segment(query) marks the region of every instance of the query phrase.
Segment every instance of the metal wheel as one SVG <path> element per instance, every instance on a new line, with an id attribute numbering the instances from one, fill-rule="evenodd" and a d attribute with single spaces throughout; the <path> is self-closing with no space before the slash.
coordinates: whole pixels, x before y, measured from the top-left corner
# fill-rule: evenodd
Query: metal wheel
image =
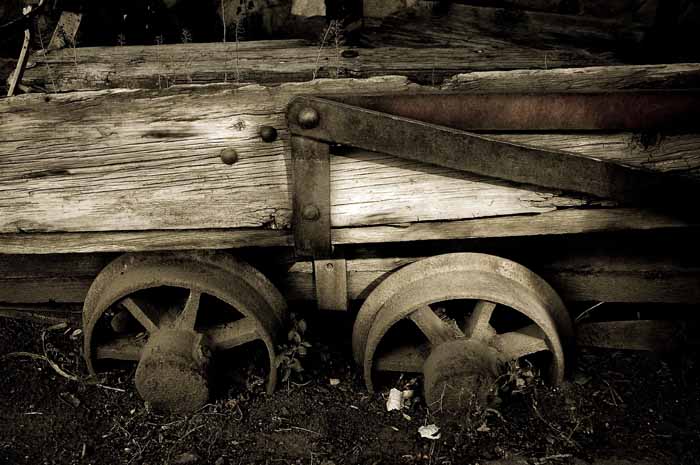
<path id="1" fill-rule="evenodd" d="M 126 254 L 116 259 L 104 268 L 90 287 L 83 308 L 84 347 L 85 357 L 90 372 L 94 374 L 98 360 L 104 359 L 137 361 L 136 386 L 142 397 L 157 408 L 182 412 L 193 411 L 205 403 L 209 396 L 207 365 L 211 356 L 256 340 L 262 341 L 269 357 L 268 394 L 275 390 L 276 380 L 274 337 L 279 333 L 287 311 L 284 299 L 274 286 L 260 273 L 248 264 L 221 253 L 184 253 Z"/>
<path id="2" fill-rule="evenodd" d="M 549 378 L 554 384 L 563 380 L 565 367 L 564 357 L 573 340 L 572 321 L 560 298 L 548 284 L 530 270 L 512 261 L 495 256 L 473 253 L 457 253 L 432 257 L 411 264 L 393 273 L 368 296 L 359 313 L 353 329 L 353 354 L 357 363 L 362 365 L 367 389 L 373 391 L 373 374 L 378 371 L 392 371 L 424 373 L 424 395 L 430 405 L 444 394 L 446 386 L 467 386 L 478 391 L 484 384 L 494 380 L 504 362 L 540 352 L 548 352 Z M 418 337 L 407 341 L 409 333 L 418 333 Z"/>

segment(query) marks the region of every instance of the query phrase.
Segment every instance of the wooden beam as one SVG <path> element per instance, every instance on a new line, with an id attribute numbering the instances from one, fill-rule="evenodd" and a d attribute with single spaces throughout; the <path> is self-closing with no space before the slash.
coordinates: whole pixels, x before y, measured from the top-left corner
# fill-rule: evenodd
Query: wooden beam
<path id="1" fill-rule="evenodd" d="M 393 45 L 427 47 L 453 47 L 468 44 L 478 44 L 485 40 L 492 42 L 500 40 L 505 43 L 520 43 L 544 49 L 552 45 L 558 49 L 595 46 L 609 50 L 641 43 L 649 26 L 626 19 L 622 21 L 576 15 L 529 11 L 511 8 L 494 8 L 453 4 L 436 13 L 430 8 L 401 12 L 381 20 L 366 20 L 366 28 L 363 34 L 363 42 L 369 45 Z"/>
<path id="2" fill-rule="evenodd" d="M 578 256 L 571 259 L 567 265 L 563 263 L 546 267 L 535 262 L 523 264 L 531 267 L 555 288 L 565 301 L 644 302 L 677 303 L 700 303 L 700 268 L 696 267 L 670 264 L 642 257 L 630 260 L 626 257 L 612 257 L 604 261 L 596 257 Z M 348 294 L 350 299 L 363 299 L 393 271 L 419 258 L 373 258 L 348 260 Z M 288 299 L 310 300 L 314 294 L 311 264 L 307 262 L 298 262 L 291 268 L 280 285 Z M 575 270 L 569 266 L 575 262 Z"/>
<path id="3" fill-rule="evenodd" d="M 456 91 L 493 92 L 556 92 L 579 91 L 609 91 L 633 89 L 657 89 L 696 88 L 700 86 L 700 67 L 696 64 L 682 64 L 672 64 L 592 67 L 537 70 L 488 71 L 467 73 L 456 75 L 443 84 L 443 89 Z"/>
<path id="4" fill-rule="evenodd" d="M 612 349 L 643 350 L 662 352 L 670 352 L 675 351 L 683 347 L 686 335 L 682 324 L 676 321 L 633 320 L 625 321 L 588 322 L 577 325 L 576 330 L 576 341 L 578 347 L 594 347 Z"/>
<path id="5" fill-rule="evenodd" d="M 435 85 L 460 72 L 492 70 L 533 69 L 611 65 L 619 62 L 603 55 L 593 55 L 577 50 L 544 50 L 497 41 L 493 43 L 465 44 L 457 48 L 424 48 L 420 49 L 389 47 L 372 49 L 309 45 L 304 46 L 298 41 L 264 41 L 257 42 L 158 45 L 152 46 L 97 47 L 71 48 L 33 55 L 24 77 L 25 84 L 55 92 L 112 88 L 148 88 L 163 89 L 178 84 L 234 83 L 239 85 L 250 84 L 276 84 L 290 82 L 303 82 L 321 78 L 365 78 L 388 75 L 403 75 L 415 82 Z"/>
<path id="6" fill-rule="evenodd" d="M 220 249 L 229 249 L 254 246 L 261 247 L 291 246 L 293 241 L 289 231 L 257 229 L 196 229 L 192 230 L 132 231 L 79 232 L 65 233 L 0 234 L 0 254 L 36 254 L 59 253 L 123 252 L 170 250 Z"/>
<path id="7" fill-rule="evenodd" d="M 531 252 L 528 257 L 510 257 L 511 253 L 503 256 L 514 258 L 540 275 L 567 301 L 647 302 L 695 304 L 700 302 L 700 267 L 680 256 L 678 251 L 648 257 L 633 251 L 616 254 L 610 250 L 582 252 L 545 250 L 538 253 Z M 45 256 L 17 255 L 0 256 L 0 302 L 7 304 L 45 303 L 51 301 L 62 303 L 82 302 L 95 276 L 115 256 L 111 254 L 66 254 Z M 394 271 L 421 258 L 421 256 L 383 258 L 356 258 L 346 260 L 348 299 L 365 299 L 373 289 Z M 288 300 L 314 300 L 316 296 L 313 274 L 313 262 L 295 262 L 289 269 L 284 264 L 272 265 L 265 263 L 272 273 L 271 277 Z"/>
<path id="8" fill-rule="evenodd" d="M 564 209 L 533 215 L 507 216 L 445 222 L 427 222 L 377 226 L 342 228 L 332 230 L 332 242 L 337 245 L 346 244 L 405 242 L 429 240 L 449 240 L 483 238 L 552 235 L 618 231 L 689 228 L 690 223 L 659 213 L 635 209 L 602 209 Z"/>
<path id="9" fill-rule="evenodd" d="M 332 229 L 332 242 L 336 245 L 406 242 L 436 240 L 456 240 L 503 237 L 546 236 L 600 232 L 675 229 L 682 229 L 698 226 L 670 216 L 645 210 L 622 208 L 600 208 L 596 209 L 562 209 L 544 213 L 478 218 L 466 220 L 401 223 L 390 225 L 355 227 L 344 227 Z M 171 250 L 220 249 L 235 249 L 245 247 L 290 247 L 294 241 L 290 230 L 203 229 L 198 230 L 144 231 L 110 231 L 100 232 L 8 234 L 0 235 L 0 254 L 44 254 L 67 253 L 127 252 Z"/>

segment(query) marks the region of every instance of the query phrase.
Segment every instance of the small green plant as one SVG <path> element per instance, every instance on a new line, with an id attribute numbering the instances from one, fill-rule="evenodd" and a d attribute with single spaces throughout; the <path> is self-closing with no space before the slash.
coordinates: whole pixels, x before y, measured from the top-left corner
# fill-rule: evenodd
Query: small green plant
<path id="1" fill-rule="evenodd" d="M 507 362 L 504 373 L 497 379 L 499 394 L 515 394 L 524 393 L 537 384 L 540 379 L 539 372 L 529 361 L 525 360 L 521 362 L 517 360 Z"/>
<path id="2" fill-rule="evenodd" d="M 291 314 L 291 327 L 287 335 L 287 343 L 283 344 L 279 347 L 279 352 L 275 364 L 282 376 L 280 381 L 289 383 L 292 373 L 301 374 L 304 370 L 302 363 L 302 358 L 303 360 L 312 346 L 313 345 L 304 339 L 307 328 L 307 325 L 304 319 L 297 318 L 296 314 Z"/>

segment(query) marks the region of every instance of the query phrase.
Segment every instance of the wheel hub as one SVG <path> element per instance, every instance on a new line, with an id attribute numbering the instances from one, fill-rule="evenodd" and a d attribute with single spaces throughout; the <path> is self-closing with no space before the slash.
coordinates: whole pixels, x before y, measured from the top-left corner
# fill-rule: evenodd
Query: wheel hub
<path id="1" fill-rule="evenodd" d="M 423 367 L 424 379 L 424 394 L 430 411 L 462 411 L 473 406 L 486 405 L 489 396 L 493 391 L 499 372 L 501 364 L 501 359 L 498 351 L 484 342 L 463 338 L 438 345 L 430 354 Z"/>
<path id="2" fill-rule="evenodd" d="M 152 334 L 144 349 L 136 371 L 135 382 L 139 394 L 156 409 L 183 413 L 195 411 L 206 403 L 209 397 L 207 374 L 207 368 L 209 357 L 209 349 L 204 343 L 202 335 L 193 331 L 162 329 Z"/>

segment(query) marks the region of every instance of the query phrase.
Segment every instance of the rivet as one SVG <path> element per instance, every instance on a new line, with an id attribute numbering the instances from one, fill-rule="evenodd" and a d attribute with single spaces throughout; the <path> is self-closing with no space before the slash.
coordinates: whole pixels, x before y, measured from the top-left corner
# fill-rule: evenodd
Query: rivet
<path id="1" fill-rule="evenodd" d="M 220 156 L 222 162 L 228 165 L 232 165 L 238 161 L 238 155 L 235 149 L 231 148 L 226 148 L 221 151 Z"/>
<path id="2" fill-rule="evenodd" d="M 274 127 L 268 126 L 262 126 L 260 129 L 260 135 L 263 141 L 268 142 L 272 142 L 276 140 L 277 138 L 277 131 Z"/>
<path id="3" fill-rule="evenodd" d="M 314 205 L 305 205 L 307 206 L 303 207 L 302 213 L 302 217 L 306 220 L 311 221 L 318 220 L 320 217 L 320 212 L 318 208 Z"/>
<path id="4" fill-rule="evenodd" d="M 301 110 L 298 115 L 298 123 L 302 128 L 307 129 L 311 129 L 317 126 L 319 122 L 320 118 L 319 114 L 315 109 L 310 107 L 306 107 Z"/>
<path id="5" fill-rule="evenodd" d="M 326 266 L 327 271 L 331 271 L 335 268 L 334 267 L 333 263 L 327 263 Z"/>

